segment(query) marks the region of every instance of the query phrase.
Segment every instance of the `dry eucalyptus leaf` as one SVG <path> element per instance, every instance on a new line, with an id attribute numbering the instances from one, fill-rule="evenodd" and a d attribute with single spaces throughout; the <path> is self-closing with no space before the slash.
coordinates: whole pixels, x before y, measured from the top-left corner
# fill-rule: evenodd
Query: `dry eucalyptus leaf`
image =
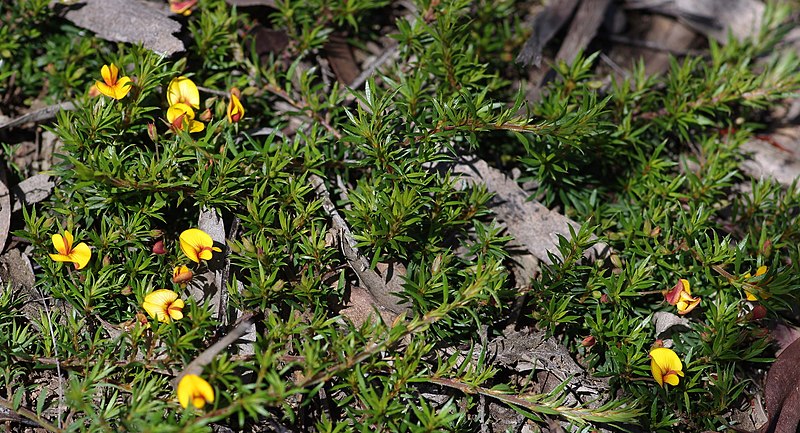
<path id="1" fill-rule="evenodd" d="M 800 362 L 800 338 L 786 348 L 777 358 L 771 367 L 767 376 L 765 393 L 767 413 L 769 418 L 768 422 L 758 430 L 758 433 L 795 433 L 800 422 L 800 377 L 797 373 L 797 367 Z"/>
<path id="2" fill-rule="evenodd" d="M 165 10 L 159 10 L 150 3 L 139 0 L 84 0 L 68 7 L 64 17 L 75 25 L 93 32 L 99 37 L 110 41 L 130 43 L 140 43 L 146 48 L 158 54 L 169 56 L 175 53 L 184 51 L 184 43 L 172 34 L 181 31 L 181 24 L 167 16 Z"/>

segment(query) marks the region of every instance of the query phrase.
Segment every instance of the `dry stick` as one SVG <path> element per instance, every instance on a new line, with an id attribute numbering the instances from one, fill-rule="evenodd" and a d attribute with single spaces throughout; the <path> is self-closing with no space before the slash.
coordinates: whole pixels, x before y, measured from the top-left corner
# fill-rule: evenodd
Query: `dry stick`
<path id="1" fill-rule="evenodd" d="M 71 102 L 63 102 L 61 103 L 49 106 L 30 112 L 16 118 L 0 124 L 0 130 L 13 127 L 31 122 L 40 122 L 54 118 L 59 111 L 64 110 L 75 110 L 75 105 Z"/>
<path id="2" fill-rule="evenodd" d="M 176 378 L 174 383 L 175 387 L 185 375 L 190 374 L 201 375 L 203 367 L 212 362 L 216 355 L 247 333 L 248 330 L 255 322 L 256 315 L 252 313 L 246 313 L 240 319 L 238 323 L 230 332 L 204 351 L 188 364 L 180 374 Z"/>
<path id="3" fill-rule="evenodd" d="M 370 267 L 370 263 L 359 251 L 355 240 L 346 222 L 341 216 L 332 201 L 323 179 L 316 175 L 311 175 L 309 179 L 318 197 L 322 199 L 322 207 L 331 217 L 333 227 L 337 232 L 342 251 L 349 265 L 356 274 L 361 282 L 379 303 L 383 307 L 395 314 L 399 314 L 408 311 L 408 307 L 399 305 L 398 299 L 379 274 Z"/>
<path id="4" fill-rule="evenodd" d="M 1 406 L 16 414 L 29 420 L 48 431 L 56 433 L 63 433 L 62 429 L 55 426 L 39 416 L 32 411 L 22 407 L 14 410 L 13 404 L 9 401 L 1 397 L 0 398 L 0 406 Z"/>

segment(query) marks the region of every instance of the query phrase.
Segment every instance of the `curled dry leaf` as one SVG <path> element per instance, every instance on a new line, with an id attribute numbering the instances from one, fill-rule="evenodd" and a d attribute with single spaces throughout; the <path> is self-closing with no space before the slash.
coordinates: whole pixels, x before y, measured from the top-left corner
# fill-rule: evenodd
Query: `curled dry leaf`
<path id="1" fill-rule="evenodd" d="M 800 339 L 797 339 L 784 350 L 770 368 L 767 377 L 765 394 L 768 422 L 755 433 L 795 433 L 800 422 L 800 377 L 797 373 L 797 367 L 800 362 Z"/>

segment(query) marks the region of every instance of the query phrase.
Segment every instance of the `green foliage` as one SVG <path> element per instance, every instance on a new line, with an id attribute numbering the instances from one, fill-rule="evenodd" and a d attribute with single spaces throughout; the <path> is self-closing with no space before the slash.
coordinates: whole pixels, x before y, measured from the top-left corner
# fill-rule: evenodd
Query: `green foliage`
<path id="1" fill-rule="evenodd" d="M 53 431 L 211 431 L 214 422 L 245 430 L 280 424 L 300 431 L 476 431 L 484 420 L 484 400 L 498 401 L 537 424 L 554 417 L 581 431 L 604 426 L 662 432 L 714 430 L 726 422 L 730 410 L 750 397 L 754 365 L 765 367 L 772 354 L 745 294 L 753 292 L 771 317 L 785 315 L 796 303 L 800 193 L 764 179 L 742 187 L 740 146 L 756 130 L 759 113 L 798 89 L 798 58 L 779 49 L 785 9 L 770 9 L 763 34 L 751 41 L 710 44 L 708 56 L 673 60 L 664 76 L 648 77 L 641 64 L 626 78 L 606 85 L 595 73 L 597 53 L 553 66 L 557 76 L 536 103 L 527 103 L 523 86 L 514 87 L 520 72 L 507 65 L 525 38 L 515 2 L 421 1 L 391 24 L 397 58 L 358 89 L 347 89 L 315 65 L 331 34 L 346 34 L 360 44 L 380 39 L 372 26 L 393 11 L 388 1 L 277 1 L 270 25 L 287 33 L 291 44 L 279 55 L 258 57 L 244 33 L 255 20 L 221 0 L 204 0 L 186 20 L 187 55 L 172 62 L 136 46 L 114 46 L 91 37 L 77 38 L 70 24 L 52 24 L 47 2 L 29 0 L 0 6 L 0 89 L 20 86 L 26 99 L 46 88 L 45 100 L 74 100 L 76 110 L 60 112 L 51 130 L 64 143 L 52 172 L 59 182 L 50 200 L 22 209 L 26 226 L 13 234 L 29 243 L 37 274 L 35 287 L 21 292 L 6 286 L 0 294 L 0 403 Z M 445 168 L 460 153 L 499 154 L 516 147 L 519 165 L 539 187 L 535 195 L 584 225 L 563 237 L 535 280 L 511 282 L 512 239 L 493 215 L 486 186 L 464 186 Z M 572 402 L 568 379 L 548 392 L 534 391 L 531 381 L 487 356 L 486 339 L 499 337 L 512 310 L 564 344 L 593 376 L 609 378 L 609 395 L 581 405 Z M 371 270 L 404 269 L 398 299 L 407 310 L 390 323 L 359 319 L 345 309 L 359 283 L 355 266 L 335 242 L 343 235 L 313 179 L 322 179 Z M 217 395 L 203 410 L 183 409 L 177 402 L 173 379 L 221 337 L 240 313 L 254 316 L 255 339 L 249 351 L 233 344 L 200 368 Z M 201 264 L 187 262 L 178 237 L 210 209 L 220 214 L 229 231 L 222 253 Z M 202 132 L 176 131 L 166 120 L 166 88 L 179 75 L 201 84 Z M 656 336 L 654 314 L 675 312 L 661 293 L 684 277 L 702 301 L 679 332 Z M 199 296 L 172 280 L 174 267 L 188 264 L 197 276 L 220 265 L 228 303 L 222 318 L 208 295 Z M 659 338 L 667 341 L 683 361 L 685 375 L 677 387 L 660 388 L 650 380 L 648 352 Z M 52 260 L 51 235 L 67 230 L 92 247 L 92 259 L 83 270 Z M 148 293 L 161 288 L 174 289 L 185 302 L 182 319 L 164 323 L 147 316 L 142 305 Z M 134 80 L 130 94 L 120 101 L 88 94 L 103 65 L 112 63 Z M 224 116 L 231 88 L 241 88 L 246 118 L 232 125 Z M 611 247 L 609 260 L 586 261 L 583 252 L 594 245 Z M 588 334 L 595 344 L 580 344 Z M 164 254 L 153 251 L 163 241 Z"/>

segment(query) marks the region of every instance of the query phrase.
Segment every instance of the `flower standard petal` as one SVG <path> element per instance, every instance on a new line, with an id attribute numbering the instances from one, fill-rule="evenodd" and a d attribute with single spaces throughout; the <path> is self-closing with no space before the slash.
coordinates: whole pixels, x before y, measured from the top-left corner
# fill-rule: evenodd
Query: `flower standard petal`
<path id="1" fill-rule="evenodd" d="M 184 76 L 180 76 L 173 79 L 168 86 L 167 97 L 168 105 L 172 106 L 178 103 L 183 103 L 189 105 L 195 109 L 199 109 L 199 92 L 192 80 Z"/>
<path id="2" fill-rule="evenodd" d="M 73 238 L 69 231 L 64 231 L 63 234 L 53 234 L 51 237 L 54 246 L 58 253 L 65 256 L 69 254 L 72 246 Z"/>
<path id="3" fill-rule="evenodd" d="M 210 384 L 199 376 L 192 374 L 186 374 L 180 381 L 178 385 L 177 392 L 179 402 L 183 408 L 187 408 L 191 404 L 198 409 L 202 409 L 206 403 L 213 403 L 214 399 L 214 391 Z"/>

